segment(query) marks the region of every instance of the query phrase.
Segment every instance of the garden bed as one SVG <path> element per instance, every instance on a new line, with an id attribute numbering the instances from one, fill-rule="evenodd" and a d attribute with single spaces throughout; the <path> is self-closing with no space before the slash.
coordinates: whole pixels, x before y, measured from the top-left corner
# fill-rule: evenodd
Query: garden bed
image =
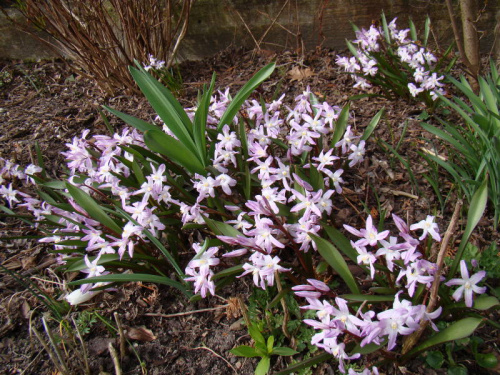
<path id="1" fill-rule="evenodd" d="M 113 313 L 117 313 L 134 347 L 120 363 L 124 374 L 141 374 L 140 360 L 149 374 L 252 374 L 258 361 L 234 356 L 228 352 L 236 346 L 251 342 L 238 310 L 237 295 L 246 303 L 253 285 L 250 279 L 242 278 L 235 284 L 224 288 L 215 296 L 191 304 L 168 287 L 149 284 L 131 283 L 101 295 L 71 311 L 76 320 L 87 321 L 87 332 L 83 337 L 88 349 L 89 363 L 92 373 L 113 372 L 113 363 L 108 351 L 108 342 L 118 346 L 117 336 L 103 321 L 116 328 Z M 90 128 L 91 134 L 107 134 L 107 129 L 99 111 L 103 104 L 151 122 L 156 117 L 145 99 L 122 94 L 112 98 L 104 96 L 93 83 L 74 72 L 61 61 L 38 63 L 5 62 L 0 64 L 0 156 L 25 166 L 36 160 L 35 144 L 39 144 L 48 172 L 54 177 L 64 171 L 64 158 L 61 154 L 73 137 Z M 368 212 L 377 220 L 382 208 L 387 215 L 394 213 L 410 222 L 418 222 L 436 209 L 439 227 L 443 233 L 447 227 L 457 200 L 455 193 L 441 192 L 447 199 L 444 212 L 440 210 L 435 192 L 424 177 L 430 168 L 418 153 L 432 136 L 420 127 L 424 107 L 403 100 L 391 101 L 381 98 L 363 98 L 351 103 L 354 128 L 361 132 L 380 109 L 385 106 L 385 115 L 367 143 L 366 159 L 356 172 L 345 176 L 346 184 L 343 193 L 335 198 L 334 224 L 340 229 L 344 223 L 358 228 Z M 264 51 L 257 53 L 251 51 L 231 50 L 199 62 L 186 62 L 181 65 L 182 86 L 178 93 L 180 102 L 186 106 L 194 106 L 198 91 L 210 81 L 212 73 L 217 72 L 216 88 L 223 89 L 229 87 L 232 95 L 261 68 L 271 61 L 276 61 L 277 67 L 272 76 L 257 89 L 257 94 L 269 98 L 277 91 L 286 94 L 288 104 L 309 85 L 312 92 L 332 105 L 344 105 L 351 96 L 360 93 L 352 88 L 352 80 L 335 65 L 335 52 L 318 50 L 303 56 L 287 53 L 277 55 Z M 53 364 L 30 329 L 31 324 L 44 334 L 39 318 L 46 310 L 44 305 L 10 275 L 2 271 L 0 284 L 0 369 L 6 374 L 57 374 Z M 55 297 L 68 277 L 55 273 L 55 258 L 42 243 L 29 239 L 0 240 L 0 263 L 15 275 L 28 278 L 44 292 Z M 34 230 L 17 218 L 0 218 L 0 237 L 35 235 Z M 471 241 L 480 248 L 498 239 L 492 223 L 484 216 Z M 435 372 L 417 360 L 404 368 L 388 367 L 385 373 L 428 374 Z M 415 180 L 412 184 L 409 172 L 393 154 L 384 151 L 380 146 L 381 141 L 398 148 L 401 158 L 410 161 Z M 336 374 L 336 364 L 323 363 L 314 369 L 314 374 Z M 481 336 L 486 342 L 498 340 L 498 330 L 483 330 Z M 273 370 L 284 369 L 288 364 L 285 356 L 272 365 Z M 463 357 L 459 363 L 478 373 L 474 363 Z M 124 124 L 106 112 L 112 125 L 119 129 Z M 69 362 L 80 360 L 74 351 L 66 353 Z M 185 266 L 193 254 L 181 254 Z M 451 189 L 451 182 L 442 184 L 443 189 Z M 458 231 L 453 237 L 458 240 L 462 234 Z M 51 323 L 52 329 L 57 333 L 58 327 Z"/>

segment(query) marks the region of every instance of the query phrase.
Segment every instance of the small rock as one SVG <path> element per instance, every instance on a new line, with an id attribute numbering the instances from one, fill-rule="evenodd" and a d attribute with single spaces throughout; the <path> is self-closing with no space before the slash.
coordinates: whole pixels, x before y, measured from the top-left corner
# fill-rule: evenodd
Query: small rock
<path id="1" fill-rule="evenodd" d="M 231 324 L 230 329 L 232 331 L 236 331 L 243 330 L 245 326 L 243 320 L 241 319 Z"/>

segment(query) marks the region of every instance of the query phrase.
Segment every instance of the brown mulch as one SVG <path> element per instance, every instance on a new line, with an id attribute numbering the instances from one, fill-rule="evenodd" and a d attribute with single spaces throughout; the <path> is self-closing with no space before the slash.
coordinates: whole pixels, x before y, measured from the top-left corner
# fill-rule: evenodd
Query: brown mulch
<path id="1" fill-rule="evenodd" d="M 172 314 L 226 305 L 227 301 L 214 297 L 191 304 L 165 287 L 134 283 L 102 296 L 79 310 L 97 311 L 114 326 L 113 312 L 117 312 L 127 331 L 153 332 L 154 340 L 142 337 L 133 341 L 135 353 L 130 352 L 122 362 L 123 374 L 142 374 L 138 357 L 150 374 L 252 374 L 257 361 L 233 356 L 228 351 L 237 345 L 250 343 L 247 332 L 224 307 L 213 311 L 165 317 Z M 145 99 L 121 93 L 108 98 L 89 80 L 77 74 L 62 61 L 27 63 L 13 61 L 0 63 L 0 155 L 24 166 L 36 160 L 35 144 L 40 147 L 49 173 L 54 177 L 64 173 L 64 159 L 60 152 L 67 150 L 65 144 L 88 128 L 94 135 L 108 132 L 99 110 L 104 104 L 151 122 L 154 116 Z M 353 123 L 360 132 L 381 108 L 385 107 L 387 113 L 370 140 L 365 164 L 357 172 L 347 176 L 349 190 L 337 202 L 336 224 L 360 225 L 365 208 L 377 217 L 381 208 L 399 215 L 409 221 L 421 220 L 436 210 L 441 230 L 445 230 L 456 199 L 452 193 L 443 213 L 431 187 L 423 176 L 430 171 L 418 153 L 429 137 L 420 127 L 418 116 L 424 108 L 402 101 L 389 101 L 382 98 L 366 98 L 352 102 Z M 277 70 L 257 91 L 268 98 L 277 90 L 285 94 L 290 101 L 307 87 L 333 105 L 344 105 L 350 96 L 357 94 L 350 79 L 335 66 L 335 52 L 318 50 L 301 57 L 291 53 L 275 54 L 230 49 L 203 61 L 182 63 L 180 67 L 183 83 L 179 101 L 186 106 L 193 105 L 202 86 L 210 81 L 213 71 L 217 74 L 217 88 L 230 87 L 232 95 L 260 68 L 271 61 L 277 61 Z M 46 309 L 28 290 L 10 275 L 0 273 L 0 374 L 58 374 L 55 367 L 30 330 L 31 324 L 44 334 L 39 318 Z M 11 271 L 28 278 L 47 294 L 57 296 L 56 290 L 63 286 L 64 276 L 53 272 L 53 256 L 33 239 L 0 240 L 0 263 Z M 92 374 L 115 372 L 107 347 L 110 341 L 118 348 L 117 334 L 100 321 L 91 326 L 85 337 Z M 0 237 L 22 236 L 36 233 L 18 219 L 0 219 Z M 412 185 L 408 171 L 395 157 L 384 152 L 376 140 L 383 140 L 394 147 L 399 143 L 399 153 L 411 162 L 417 185 Z M 474 240 L 478 246 L 490 243 L 495 237 L 491 223 L 484 219 Z M 314 374 L 332 374 L 335 365 L 324 364 L 315 369 Z M 236 286 L 238 295 L 248 296 L 250 286 L 243 280 Z M 220 295 L 227 299 L 236 293 L 227 287 Z M 118 127 L 123 124 L 109 114 L 111 124 Z M 277 363 L 275 369 L 284 368 L 285 363 Z M 423 373 L 412 368 L 406 373 Z M 58 326 L 52 325 L 53 332 L 58 332 Z"/>

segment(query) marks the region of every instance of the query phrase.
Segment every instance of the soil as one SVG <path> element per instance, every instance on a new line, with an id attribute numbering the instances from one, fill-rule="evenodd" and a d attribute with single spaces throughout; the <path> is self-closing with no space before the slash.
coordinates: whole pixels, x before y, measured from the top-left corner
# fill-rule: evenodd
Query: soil
<path id="1" fill-rule="evenodd" d="M 253 374 L 258 359 L 246 359 L 229 354 L 229 350 L 238 345 L 250 343 L 250 339 L 238 313 L 234 296 L 247 300 L 251 287 L 244 279 L 220 291 L 217 297 L 190 303 L 167 287 L 148 284 L 133 283 L 119 287 L 116 292 L 104 293 L 89 303 L 72 310 L 67 319 L 81 317 L 84 310 L 97 321 L 88 324 L 83 336 L 87 353 L 83 351 L 77 337 L 70 337 L 67 332 L 75 332 L 72 327 L 66 330 L 47 315 L 47 307 L 30 292 L 29 285 L 19 283 L 17 278 L 29 281 L 43 292 L 56 298 L 68 277 L 55 272 L 54 257 L 47 248 L 30 238 L 16 239 L 37 233 L 17 218 L 0 218 L 0 237 L 11 238 L 0 241 L 0 374 L 60 374 L 35 335 L 35 330 L 48 340 L 40 318 L 45 315 L 52 333 L 66 332 L 58 346 L 62 356 L 71 368 L 70 374 L 83 373 L 85 357 L 92 374 L 114 373 L 114 366 L 108 348 L 109 342 L 119 349 L 118 336 L 114 330 L 116 314 L 133 346 L 121 361 L 122 374 Z M 48 171 L 54 177 L 64 171 L 64 158 L 61 154 L 73 137 L 81 134 L 84 129 L 90 129 L 92 134 L 108 134 L 100 109 L 104 104 L 150 122 L 155 116 L 144 98 L 132 96 L 122 93 L 107 98 L 92 81 L 80 75 L 63 61 L 28 63 L 11 61 L 0 63 L 0 156 L 23 165 L 34 162 L 37 157 L 35 147 L 39 147 Z M 364 98 L 352 102 L 351 110 L 355 127 L 360 133 L 380 109 L 385 106 L 386 114 L 369 141 L 366 161 L 356 173 L 346 177 L 348 188 L 335 204 L 338 209 L 336 224 L 360 225 L 365 207 L 376 218 L 381 207 L 410 221 L 420 220 L 436 209 L 441 231 L 447 227 L 456 199 L 454 192 L 449 193 L 452 184 L 442 183 L 442 195 L 448 199 L 443 213 L 432 188 L 423 176 L 430 170 L 418 153 L 431 137 L 419 125 L 419 116 L 424 109 L 419 104 L 375 98 Z M 336 52 L 319 49 L 301 57 L 293 53 L 276 54 L 265 51 L 258 52 L 239 50 L 225 51 L 209 59 L 181 64 L 182 87 L 178 98 L 184 106 L 194 105 L 198 91 L 210 81 L 213 71 L 217 76 L 217 88 L 229 87 L 233 95 L 259 69 L 271 61 L 277 61 L 276 73 L 257 90 L 259 94 L 269 98 L 277 90 L 291 101 L 308 86 L 332 105 L 344 105 L 352 95 L 360 94 L 352 88 L 352 81 L 334 65 Z M 473 240 L 479 247 L 498 239 L 489 220 L 483 219 Z M 410 161 L 416 184 L 412 185 L 408 170 L 393 156 L 380 147 L 380 140 L 396 147 L 404 159 Z M 430 368 L 421 368 L 417 361 L 403 368 L 388 367 L 387 373 L 435 373 Z M 313 374 L 335 374 L 336 364 L 325 363 L 314 369 Z M 486 332 L 485 340 L 498 340 L 498 331 Z M 118 119 L 106 114 L 112 126 L 124 126 Z M 284 369 L 287 364 L 282 359 L 273 365 L 273 370 Z"/>

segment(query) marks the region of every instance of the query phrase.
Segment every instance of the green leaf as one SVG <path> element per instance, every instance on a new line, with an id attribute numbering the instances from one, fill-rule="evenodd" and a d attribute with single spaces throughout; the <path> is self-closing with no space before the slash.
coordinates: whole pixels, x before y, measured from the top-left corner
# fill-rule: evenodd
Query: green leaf
<path id="1" fill-rule="evenodd" d="M 424 47 L 426 47 L 428 42 L 428 38 L 430 33 L 430 19 L 431 18 L 427 17 L 425 22 L 424 31 L 424 36 L 422 42 Z"/>
<path id="2" fill-rule="evenodd" d="M 274 375 L 286 375 L 291 373 L 295 373 L 301 370 L 309 368 L 320 363 L 325 362 L 333 358 L 331 354 L 324 352 L 323 353 L 294 364 L 281 371 L 274 373 Z"/>
<path id="3" fill-rule="evenodd" d="M 237 356 L 250 358 L 254 357 L 258 357 L 260 356 L 253 347 L 251 347 L 246 345 L 242 345 L 237 347 L 230 350 L 230 353 Z"/>
<path id="4" fill-rule="evenodd" d="M 80 271 L 87 268 L 87 266 L 83 258 L 74 262 L 64 270 L 68 272 Z M 97 264 L 102 265 L 100 264 L 105 264 L 119 260 L 120 258 L 118 254 L 102 254 Z M 140 254 L 134 254 L 134 259 L 141 260 L 145 260 L 150 262 L 158 260 L 156 258 Z M 91 262 L 95 260 L 96 256 L 89 256 L 89 261 Z M 60 245 L 60 243 L 57 244 Z"/>
<path id="5" fill-rule="evenodd" d="M 475 358 L 477 362 L 481 367 L 488 368 L 493 368 L 497 367 L 498 363 L 498 360 L 496 356 L 492 353 L 488 353 L 484 354 L 480 353 L 475 356 Z"/>
<path id="6" fill-rule="evenodd" d="M 444 361 L 444 357 L 442 353 L 439 351 L 432 351 L 427 353 L 427 355 L 425 359 L 427 364 L 431 367 L 435 369 L 440 369 Z"/>
<path id="7" fill-rule="evenodd" d="M 500 301 L 497 298 L 493 296 L 482 295 L 475 299 L 473 307 L 475 309 L 483 311 L 488 310 L 493 307 L 498 306 L 500 305 Z"/>
<path id="8" fill-rule="evenodd" d="M 418 39 L 418 37 L 415 25 L 411 19 L 409 22 L 410 30 L 410 34 L 411 38 L 413 41 L 417 41 Z"/>
<path id="9" fill-rule="evenodd" d="M 249 328 L 248 326 L 248 331 L 253 340 L 257 343 L 255 344 L 263 344 L 265 348 L 266 346 L 266 341 L 263 336 L 256 324 L 250 324 Z"/>
<path id="10" fill-rule="evenodd" d="M 238 264 L 238 265 L 228 268 L 225 269 L 217 273 L 213 276 L 212 275 L 212 280 L 215 280 L 219 278 L 223 278 L 231 276 L 233 276 L 242 272 L 243 270 L 243 264 Z"/>
<path id="11" fill-rule="evenodd" d="M 185 278 L 185 275 L 173 256 L 157 238 L 147 229 L 143 228 L 142 232 L 156 247 L 165 257 L 175 270 L 180 278 L 183 279 Z M 139 223 L 134 219 L 125 211 L 117 207 L 119 214 L 135 225 L 139 225 Z"/>
<path id="12" fill-rule="evenodd" d="M 495 296 L 482 295 L 474 299 L 473 308 L 477 310 L 484 311 L 488 310 L 496 306 L 499 306 L 500 304 L 499 300 Z M 462 309 L 466 308 L 465 302 L 458 302 L 448 306 L 452 310 L 458 309 L 462 310 Z"/>
<path id="13" fill-rule="evenodd" d="M 255 370 L 255 375 L 266 375 L 268 372 L 270 368 L 270 357 L 263 357 L 258 364 Z"/>
<path id="14" fill-rule="evenodd" d="M 386 18 L 384 12 L 382 12 L 381 17 L 385 40 L 386 40 L 387 44 L 389 44 L 391 43 L 391 39 L 389 30 Z"/>
<path id="15" fill-rule="evenodd" d="M 198 153 L 200 159 L 205 166 L 207 162 L 206 135 L 206 129 L 208 113 L 212 94 L 215 82 L 215 74 L 214 72 L 209 88 L 204 93 L 197 109 L 195 115 L 193 123 L 193 128 L 194 138 Z"/>
<path id="16" fill-rule="evenodd" d="M 194 154 L 196 154 L 196 147 L 192 135 L 193 130 L 191 121 L 180 104 L 166 87 L 161 84 L 152 76 L 143 69 L 139 70 L 131 66 L 130 71 L 134 79 L 148 100 L 151 105 L 163 121 L 182 144 Z"/>
<path id="17" fill-rule="evenodd" d="M 349 239 L 342 233 L 337 229 L 331 226 L 328 226 L 326 223 L 322 222 L 322 226 L 328 236 L 335 246 L 354 262 L 357 262 L 357 258 L 358 254 L 355 250 L 350 243 Z"/>
<path id="18" fill-rule="evenodd" d="M 349 301 L 358 302 L 362 302 L 366 301 L 371 302 L 390 302 L 394 301 L 394 295 L 373 295 L 353 294 L 345 294 L 340 296 L 340 297 Z"/>
<path id="19" fill-rule="evenodd" d="M 222 235 L 232 237 L 243 236 L 243 234 L 233 227 L 231 225 L 221 222 L 210 219 L 208 217 L 204 217 L 204 221 L 212 231 L 213 231 L 215 235 Z"/>
<path id="20" fill-rule="evenodd" d="M 318 236 L 311 234 L 310 235 L 314 241 L 317 246 L 319 252 L 322 256 L 329 264 L 340 276 L 346 283 L 352 293 L 356 294 L 360 294 L 360 291 L 354 278 L 349 269 L 347 264 L 342 256 L 338 250 L 332 244 Z"/>
<path id="21" fill-rule="evenodd" d="M 65 181 L 61 181 L 56 180 L 52 181 L 49 181 L 38 184 L 52 189 L 63 190 L 61 189 L 66 189 L 66 185 Z"/>
<path id="22" fill-rule="evenodd" d="M 447 375 L 468 375 L 468 372 L 466 368 L 461 366 L 452 366 L 454 367 L 449 367 L 447 371 Z"/>
<path id="23" fill-rule="evenodd" d="M 343 136 L 347 127 L 349 117 L 350 103 L 347 103 L 342 109 L 335 124 L 335 127 L 331 142 L 331 147 L 334 148 L 336 143 L 340 141 L 340 140 Z"/>
<path id="24" fill-rule="evenodd" d="M 452 278 L 455 274 L 457 270 L 464 251 L 470 236 L 482 217 L 483 216 L 488 198 L 488 180 L 487 176 L 481 185 L 474 194 L 471 200 L 467 217 L 467 222 L 466 227 L 462 236 L 460 244 L 447 277 Z"/>
<path id="25" fill-rule="evenodd" d="M 268 353 L 272 353 L 274 345 L 274 336 L 272 335 L 268 337 L 267 344 L 267 351 Z"/>
<path id="26" fill-rule="evenodd" d="M 131 126 L 137 129 L 143 133 L 149 130 L 160 130 L 158 126 L 149 123 L 145 121 L 140 119 L 121 112 L 111 108 L 107 106 L 103 106 L 106 110 L 113 114 L 124 121 Z"/>
<path id="27" fill-rule="evenodd" d="M 150 149 L 163 155 L 182 166 L 192 173 L 197 173 L 201 175 L 207 175 L 204 167 L 198 158 L 198 156 L 189 150 L 184 144 L 159 130 L 147 130 L 144 135 L 144 140 L 146 144 Z"/>
<path id="28" fill-rule="evenodd" d="M 382 116 L 384 115 L 385 111 L 385 107 L 383 107 L 372 119 L 369 124 L 366 128 L 360 140 L 364 140 L 366 141 L 371 135 L 378 124 Z"/>
<path id="29" fill-rule="evenodd" d="M 457 321 L 445 329 L 439 332 L 418 346 L 402 357 L 402 359 L 413 356 L 413 355 L 437 345 L 450 341 L 458 340 L 470 336 L 476 329 L 482 321 L 482 319 L 473 317 L 469 317 L 461 320 Z"/>
<path id="30" fill-rule="evenodd" d="M 371 343 L 366 345 L 362 347 L 361 347 L 359 343 L 357 343 L 353 350 L 352 350 L 350 354 L 354 354 L 358 353 L 364 355 L 369 354 L 375 352 L 381 348 L 385 346 L 385 342 L 382 343 L 378 345 L 373 343 Z"/>
<path id="31" fill-rule="evenodd" d="M 97 221 L 117 234 L 122 234 L 122 229 L 114 220 L 110 218 L 93 198 L 88 194 L 79 188 L 69 183 L 66 183 L 66 188 L 68 189 L 69 193 L 78 205 L 80 205 L 89 215 L 89 216 Z"/>
<path id="32" fill-rule="evenodd" d="M 251 78 L 241 89 L 231 102 L 222 116 L 218 125 L 217 130 L 220 131 L 225 124 L 229 124 L 231 123 L 245 101 L 256 88 L 265 80 L 271 75 L 275 68 L 275 63 L 271 63 L 264 67 Z"/>
<path id="33" fill-rule="evenodd" d="M 82 279 L 70 282 L 68 285 L 79 285 L 91 283 L 101 283 L 108 282 L 112 283 L 117 282 L 117 283 L 138 282 L 149 283 L 162 284 L 170 286 L 175 288 L 181 291 L 185 296 L 190 297 L 192 296 L 192 293 L 187 289 L 185 285 L 178 282 L 167 277 L 155 275 L 147 274 L 108 274 L 110 275 L 105 275 Z"/>
<path id="34" fill-rule="evenodd" d="M 277 347 L 273 349 L 272 353 L 273 355 L 288 356 L 292 356 L 298 353 L 298 352 L 288 347 Z"/>

